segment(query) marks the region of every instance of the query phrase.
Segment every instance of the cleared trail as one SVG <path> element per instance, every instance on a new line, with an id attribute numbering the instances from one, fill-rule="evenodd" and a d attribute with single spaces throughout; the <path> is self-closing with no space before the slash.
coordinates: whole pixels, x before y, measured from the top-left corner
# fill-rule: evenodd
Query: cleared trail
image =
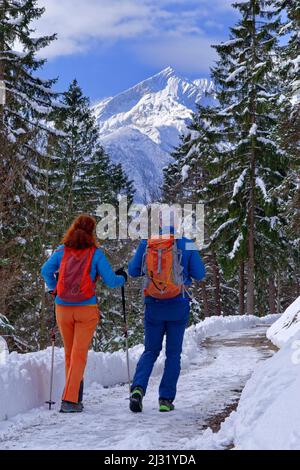
<path id="1" fill-rule="evenodd" d="M 84 402 L 85 408 L 83 414 L 65 415 L 58 413 L 58 407 L 52 411 L 41 408 L 17 416 L 2 424 L 0 430 L 0 449 L 150 449 L 189 449 L 193 438 L 200 436 L 213 420 L 237 401 L 246 382 L 258 363 L 273 354 L 272 347 L 265 337 L 266 326 L 258 327 L 210 338 L 203 343 L 198 355 L 189 368 L 183 372 L 179 380 L 175 411 L 170 413 L 159 413 L 157 399 L 158 377 L 151 379 L 148 391 L 144 401 L 144 413 L 133 415 L 128 408 L 128 385 L 105 388 L 94 384 L 86 390 Z"/>

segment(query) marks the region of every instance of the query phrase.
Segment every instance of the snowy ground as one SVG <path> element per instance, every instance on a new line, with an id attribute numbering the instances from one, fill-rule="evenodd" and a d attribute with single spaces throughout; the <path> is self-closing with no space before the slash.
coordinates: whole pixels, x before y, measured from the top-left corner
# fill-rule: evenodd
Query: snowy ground
<path id="1" fill-rule="evenodd" d="M 223 424 L 219 433 L 213 435 L 209 430 L 203 436 L 193 442 L 194 447 L 205 446 L 209 448 L 222 449 L 233 443 L 235 449 L 244 450 L 300 450 L 300 403 L 299 399 L 300 381 L 300 296 L 287 309 L 282 315 L 267 331 L 267 336 L 280 350 L 269 359 L 260 364 L 256 369 L 243 390 L 237 410 L 230 415 Z"/>
<path id="2" fill-rule="evenodd" d="M 279 348 L 283 347 L 286 344 L 297 335 L 300 331 L 300 297 L 298 297 L 285 311 L 281 317 L 268 329 L 267 333 L 267 337 Z"/>
<path id="3" fill-rule="evenodd" d="M 253 320 L 241 320 L 249 323 L 249 328 L 238 331 L 228 331 L 219 336 L 214 336 L 206 339 L 191 360 L 189 366 L 183 370 L 179 383 L 175 412 L 163 414 L 158 412 L 157 400 L 158 376 L 152 377 L 144 405 L 144 413 L 135 415 L 128 410 L 128 386 L 114 386 L 105 388 L 98 383 L 91 383 L 86 392 L 84 413 L 77 415 L 60 415 L 56 409 L 49 411 L 43 407 L 18 415 L 0 423 L 0 449 L 156 449 L 183 449 L 214 448 L 211 438 L 207 439 L 208 431 L 203 431 L 210 418 L 219 413 L 238 398 L 243 387 L 259 361 L 265 359 L 273 354 L 265 337 L 266 326 L 253 327 Z M 199 333 L 199 346 L 202 338 Z"/>

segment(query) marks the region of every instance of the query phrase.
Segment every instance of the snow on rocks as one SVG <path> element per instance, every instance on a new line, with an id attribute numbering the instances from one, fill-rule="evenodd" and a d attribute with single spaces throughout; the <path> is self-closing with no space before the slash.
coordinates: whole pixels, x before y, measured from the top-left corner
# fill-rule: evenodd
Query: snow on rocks
<path id="1" fill-rule="evenodd" d="M 51 355 L 51 347 L 45 350 L 26 354 L 10 353 L 4 364 L 0 364 L 0 391 L 1 395 L 0 408 L 0 421 L 4 420 L 34 408 L 42 406 L 49 397 L 50 363 Z M 188 328 L 185 338 L 182 359 L 182 369 L 188 369 L 192 361 L 199 353 L 199 348 L 202 341 L 209 337 L 230 332 L 238 331 L 242 329 L 254 327 L 258 324 L 262 325 L 271 323 L 277 317 L 273 315 L 261 318 L 250 316 L 211 317 L 198 324 Z M 95 383 L 104 387 L 113 386 L 127 381 L 126 361 L 126 353 L 121 350 L 113 353 L 97 353 L 93 351 L 89 351 L 88 363 L 85 378 L 85 385 L 88 389 Z M 53 397 L 54 401 L 59 401 L 64 385 L 64 354 L 63 349 L 55 348 L 54 389 Z M 130 370 L 132 376 L 136 364 L 143 350 L 143 345 L 137 345 L 130 349 Z M 153 376 L 161 374 L 164 364 L 164 356 L 162 353 L 154 367 Z"/>

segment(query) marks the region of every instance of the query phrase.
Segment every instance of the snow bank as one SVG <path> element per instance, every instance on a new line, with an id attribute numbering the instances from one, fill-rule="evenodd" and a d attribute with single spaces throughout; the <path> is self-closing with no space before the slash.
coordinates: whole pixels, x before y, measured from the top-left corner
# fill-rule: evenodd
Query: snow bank
<path id="1" fill-rule="evenodd" d="M 49 397 L 50 363 L 51 355 L 51 347 L 37 353 L 19 354 L 14 352 L 5 357 L 5 361 L 0 364 L 0 420 L 4 420 L 23 412 L 43 405 Z M 199 347 L 202 341 L 208 337 L 238 330 L 255 327 L 256 325 L 269 324 L 278 318 L 275 314 L 261 318 L 249 316 L 211 317 L 196 325 L 189 328 L 186 333 L 182 358 L 182 368 L 185 369 L 189 367 L 193 359 L 199 352 Z M 86 388 L 96 383 L 105 387 L 127 382 L 126 357 L 124 350 L 112 353 L 97 353 L 90 350 L 85 378 Z M 58 402 L 64 385 L 64 354 L 63 349 L 55 348 L 55 357 L 54 388 L 53 399 Z M 136 364 L 143 350 L 143 346 L 139 345 L 130 349 L 130 365 L 131 375 L 133 374 Z M 155 366 L 153 374 L 156 375 L 162 372 L 165 357 L 162 353 Z"/>
<path id="2" fill-rule="evenodd" d="M 9 354 L 8 347 L 6 341 L 0 335 L 0 364 L 5 364 L 7 361 Z"/>
<path id="3" fill-rule="evenodd" d="M 299 400 L 300 380 L 300 330 L 296 335 L 286 343 L 280 351 L 259 366 L 245 386 L 236 412 L 232 413 L 222 426 L 220 433 L 213 435 L 210 431 L 206 433 L 206 445 L 210 448 L 223 448 L 234 442 L 235 449 L 244 450 L 300 450 L 300 404 Z"/>
<path id="4" fill-rule="evenodd" d="M 19 354 L 14 352 L 9 355 L 5 363 L 0 364 L 0 420 L 4 420 L 15 415 L 26 411 L 43 404 L 49 397 L 50 368 L 51 348 L 37 353 Z M 64 361 L 63 352 L 57 348 L 55 355 L 55 368 L 54 381 L 55 385 L 54 396 L 55 401 L 58 397 L 58 390 L 64 386 Z"/>
<path id="5" fill-rule="evenodd" d="M 235 426 L 237 433 L 235 443 L 237 448 L 248 449 L 282 449 L 287 450 L 300 449 L 300 404 L 299 400 L 300 380 L 300 331 L 296 336 L 292 339 L 276 354 L 259 368 L 248 383 L 244 391 L 237 415 Z"/>
<path id="6" fill-rule="evenodd" d="M 298 297 L 286 310 L 278 320 L 269 328 L 267 332 L 267 336 L 276 346 L 280 348 L 284 345 L 300 331 L 300 297 Z"/>
<path id="7" fill-rule="evenodd" d="M 199 446 L 206 445 L 210 448 L 221 449 L 233 443 L 236 449 L 249 450 L 300 450 L 300 403 L 299 399 L 300 381 L 300 296 L 292 303 L 282 315 L 267 331 L 267 337 L 277 346 L 281 348 L 274 356 L 263 363 L 257 368 L 243 390 L 237 410 L 224 422 L 218 435 L 208 430 L 205 435 L 205 440 L 199 440 Z"/>

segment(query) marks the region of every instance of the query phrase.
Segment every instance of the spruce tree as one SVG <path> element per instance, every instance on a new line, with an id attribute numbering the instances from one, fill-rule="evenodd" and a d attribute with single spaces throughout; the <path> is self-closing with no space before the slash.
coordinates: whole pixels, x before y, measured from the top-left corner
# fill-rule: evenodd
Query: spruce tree
<path id="1" fill-rule="evenodd" d="M 121 163 L 116 164 L 112 163 L 109 168 L 109 172 L 111 176 L 110 179 L 110 183 L 114 196 L 114 201 L 117 202 L 121 196 L 127 196 L 129 205 L 132 203 L 135 191 L 133 183 L 128 177 L 124 171 Z"/>
<path id="2" fill-rule="evenodd" d="M 55 39 L 55 36 L 36 37 L 31 23 L 42 16 L 44 9 L 37 7 L 37 0 L 0 0 L 0 81 L 5 84 L 6 100 L 4 106 L 0 106 L 0 143 L 1 165 L 0 214 L 1 220 L 1 265 L 9 259 L 9 269 L 3 268 L 1 311 L 7 314 L 12 322 L 18 321 L 20 326 L 25 320 L 26 312 L 31 310 L 33 318 L 36 314 L 36 289 L 38 289 L 37 263 L 40 258 L 42 248 L 38 234 L 43 223 L 41 215 L 46 194 L 44 186 L 44 162 L 45 156 L 43 143 L 53 131 L 46 123 L 48 117 L 55 107 L 56 94 L 52 89 L 55 80 L 40 79 L 37 73 L 45 61 L 36 57 L 37 53 Z M 19 51 L 14 50 L 16 42 L 19 46 Z"/>
<path id="3" fill-rule="evenodd" d="M 75 79 L 63 97 L 62 106 L 52 115 L 56 129 L 63 133 L 64 137 L 59 139 L 57 147 L 52 148 L 55 163 L 51 178 L 50 186 L 55 200 L 54 209 L 54 217 L 61 220 L 60 236 L 78 213 L 87 212 L 95 215 L 97 206 L 101 203 L 117 203 L 117 195 L 123 193 L 128 194 L 132 198 L 132 184 L 126 176 L 120 164 L 114 165 L 106 154 L 99 141 L 99 130 L 91 109 L 89 99 L 83 95 L 82 90 Z"/>
<path id="4" fill-rule="evenodd" d="M 221 236 L 226 247 L 222 260 L 225 269 L 232 270 L 238 266 L 241 260 L 245 260 L 247 264 L 247 313 L 252 314 L 256 311 L 255 306 L 255 274 L 257 287 L 260 282 L 279 262 L 278 252 L 283 248 L 280 236 L 281 222 L 279 216 L 280 201 L 274 190 L 281 184 L 285 175 L 286 162 L 284 152 L 272 137 L 278 116 L 275 112 L 279 96 L 273 71 L 274 67 L 274 51 L 277 45 L 277 33 L 280 23 L 277 13 L 270 8 L 271 2 L 255 0 L 233 4 L 241 13 L 241 19 L 235 27 L 231 28 L 230 40 L 215 47 L 220 56 L 220 60 L 212 71 L 217 90 L 217 98 L 220 104 L 214 123 L 220 127 L 219 141 L 228 143 L 228 149 L 221 152 L 215 176 L 221 178 L 226 197 L 227 208 L 220 212 L 220 218 L 216 236 Z M 278 247 L 275 255 L 274 246 Z M 263 266 L 260 259 L 264 259 Z"/>
<path id="5" fill-rule="evenodd" d="M 281 36 L 288 37 L 288 43 L 280 47 L 278 64 L 279 75 L 281 79 L 283 96 L 280 104 L 281 112 L 281 118 L 278 128 L 278 135 L 281 143 L 291 158 L 291 163 L 285 183 L 285 189 L 288 193 L 287 215 L 290 227 L 294 230 L 294 234 L 299 230 L 300 224 L 300 179 L 299 175 L 300 163 L 300 146 L 299 142 L 300 126 L 300 38 L 299 34 L 300 26 L 300 5 L 298 1 L 294 0 L 281 0 L 277 2 L 278 7 L 286 13 L 286 19 L 280 31 Z"/>
<path id="6" fill-rule="evenodd" d="M 287 300 L 292 301 L 295 296 L 299 295 L 300 285 L 299 271 L 300 267 L 300 259 L 299 255 L 300 241 L 299 237 L 300 221 L 300 146 L 299 142 L 300 128 L 300 38 L 299 34 L 300 26 L 300 5 L 298 1 L 292 0 L 281 0 L 276 2 L 278 9 L 284 13 L 283 17 L 284 22 L 280 30 L 280 34 L 284 39 L 283 43 L 279 49 L 278 68 L 278 75 L 281 81 L 282 95 L 279 105 L 281 114 L 281 118 L 278 123 L 277 132 L 277 141 L 282 145 L 289 156 L 290 162 L 287 175 L 283 183 L 279 189 L 279 193 L 283 196 L 282 211 L 283 215 L 286 219 L 286 234 L 289 241 L 288 249 L 289 258 L 284 280 L 290 292 L 293 292 L 292 297 Z"/>
<path id="7" fill-rule="evenodd" d="M 88 181 L 86 174 L 89 169 L 94 153 L 101 149 L 98 146 L 98 131 L 93 117 L 90 110 L 90 104 L 88 98 L 84 96 L 76 80 L 74 80 L 67 91 L 63 94 L 62 106 L 54 113 L 53 118 L 56 129 L 65 134 L 64 138 L 59 140 L 55 153 L 56 164 L 53 172 L 51 184 L 52 188 L 52 193 L 55 199 L 54 211 L 56 216 L 61 212 L 61 220 L 62 224 L 60 232 L 63 232 L 78 213 L 85 212 L 85 195 L 88 190 Z"/>
<path id="8" fill-rule="evenodd" d="M 95 216 L 98 205 L 106 202 L 117 207 L 120 196 L 127 195 L 129 205 L 132 201 L 134 193 L 133 184 L 126 175 L 121 164 L 114 164 L 101 146 L 98 126 L 91 109 L 89 99 L 83 95 L 82 90 L 75 79 L 63 97 L 62 105 L 52 116 L 57 130 L 65 135 L 49 150 L 53 153 L 54 164 L 50 178 L 50 185 L 53 205 L 51 214 L 55 236 L 50 238 L 57 244 L 63 233 L 77 214 L 85 212 Z M 117 308 L 121 293 L 112 291 L 102 284 L 97 289 L 100 301 L 102 321 L 94 337 L 93 346 L 95 350 L 115 350 L 122 342 L 122 323 L 121 304 Z M 126 242 L 111 240 L 100 240 L 100 245 L 115 269 L 125 264 L 129 255 L 126 246 Z"/>
<path id="9" fill-rule="evenodd" d="M 212 284 L 219 280 L 222 291 L 222 307 L 224 313 L 231 303 L 230 298 L 235 299 L 232 305 L 238 300 L 240 313 L 244 313 L 244 289 L 247 284 L 247 313 L 264 313 L 267 306 L 269 289 L 269 303 L 274 305 L 274 273 L 287 269 L 287 244 L 280 189 L 286 177 L 291 161 L 290 155 L 276 136 L 283 103 L 287 103 L 287 99 L 282 96 L 282 88 L 277 75 L 278 32 L 281 25 L 278 11 L 271 1 L 251 0 L 234 4 L 242 17 L 232 29 L 229 41 L 215 47 L 218 53 L 218 60 L 212 71 L 217 103 L 214 110 L 202 106 L 193 119 L 190 136 L 185 137 L 174 155 L 176 159 L 165 171 L 164 194 L 170 193 L 172 185 L 176 186 L 176 194 L 181 198 L 196 198 L 205 202 L 207 241 L 215 261 L 208 266 L 219 266 L 219 271 Z M 254 295 L 256 289 L 257 296 L 256 309 Z"/>
<path id="10" fill-rule="evenodd" d="M 216 210 L 221 210 L 220 198 L 218 192 L 213 184 L 209 187 L 208 183 L 212 180 L 211 174 L 214 166 L 218 164 L 219 147 L 214 142 L 215 128 L 212 124 L 212 119 L 215 109 L 210 107 L 199 106 L 197 112 L 193 116 L 192 122 L 188 127 L 188 132 L 181 140 L 181 144 L 172 155 L 176 159 L 164 170 L 164 179 L 163 192 L 164 200 L 170 203 L 177 201 L 184 203 L 203 203 L 205 208 L 205 246 L 201 253 L 204 259 L 207 274 L 199 289 L 193 289 L 192 316 L 196 322 L 199 317 L 199 301 L 201 306 L 202 316 L 226 314 L 235 312 L 235 302 L 237 296 L 233 296 L 234 288 L 226 285 L 217 257 L 216 252 L 222 249 L 222 245 L 217 246 L 217 240 L 212 240 L 211 236 L 214 231 Z"/>

